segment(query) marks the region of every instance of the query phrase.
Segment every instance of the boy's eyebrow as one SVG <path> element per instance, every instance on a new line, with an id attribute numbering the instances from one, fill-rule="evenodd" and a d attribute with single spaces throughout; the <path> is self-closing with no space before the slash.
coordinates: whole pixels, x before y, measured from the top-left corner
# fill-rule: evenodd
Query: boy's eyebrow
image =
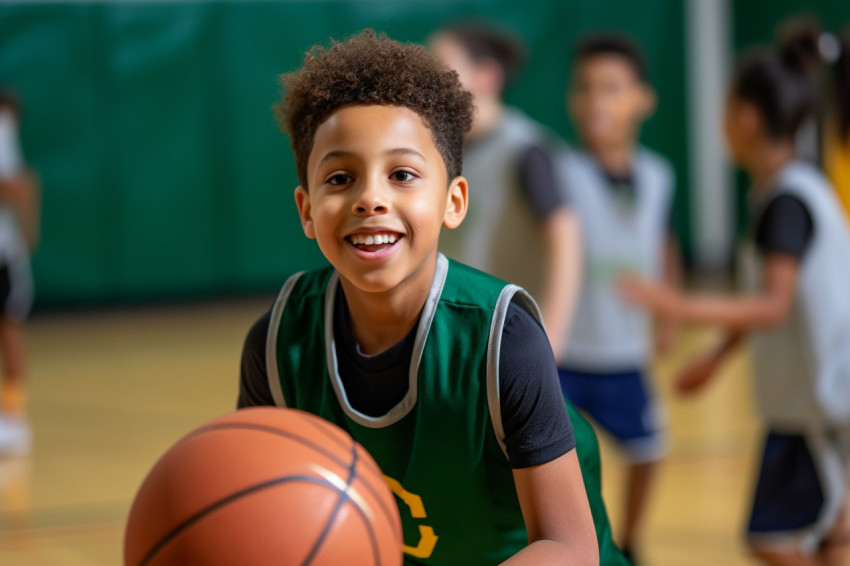
<path id="1" fill-rule="evenodd" d="M 414 149 L 402 147 L 389 150 L 384 153 L 386 155 L 412 155 L 418 157 L 424 161 L 425 157 L 419 152 Z"/>
<path id="2" fill-rule="evenodd" d="M 408 155 L 415 156 L 426 162 L 425 156 L 413 148 L 401 147 L 385 151 L 383 155 L 387 156 Z M 335 158 L 344 157 L 350 157 L 355 156 L 355 153 L 342 150 L 335 150 L 327 153 L 321 158 L 317 165 L 321 165 L 327 161 Z"/>

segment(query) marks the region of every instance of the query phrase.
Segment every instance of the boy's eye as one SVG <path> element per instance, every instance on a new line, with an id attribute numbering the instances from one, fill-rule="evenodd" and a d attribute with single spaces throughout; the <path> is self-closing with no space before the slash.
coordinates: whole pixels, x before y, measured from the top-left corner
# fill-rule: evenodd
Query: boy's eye
<path id="1" fill-rule="evenodd" d="M 400 170 L 392 173 L 390 177 L 393 181 L 400 182 L 408 182 L 413 180 L 417 177 L 412 173 L 405 170 Z"/>
<path id="2" fill-rule="evenodd" d="M 326 182 L 331 185 L 338 186 L 348 184 L 354 180 L 351 176 L 345 174 L 339 173 L 340 174 L 335 174 L 328 178 Z"/>

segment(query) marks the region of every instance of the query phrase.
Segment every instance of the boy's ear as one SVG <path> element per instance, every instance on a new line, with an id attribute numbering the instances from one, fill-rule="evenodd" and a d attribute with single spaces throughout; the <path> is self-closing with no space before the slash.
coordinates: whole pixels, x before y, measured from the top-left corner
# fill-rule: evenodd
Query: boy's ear
<path id="1" fill-rule="evenodd" d="M 316 237 L 315 231 L 311 215 L 311 205 L 309 195 L 306 189 L 299 185 L 295 190 L 294 195 L 296 204 L 304 233 L 309 239 L 315 239 Z"/>
<path id="2" fill-rule="evenodd" d="M 641 87 L 641 92 L 640 96 L 641 98 L 640 107 L 641 117 L 644 121 L 653 115 L 657 107 L 657 94 L 655 89 L 648 84 L 643 84 Z"/>
<path id="3" fill-rule="evenodd" d="M 762 116 L 753 104 L 743 101 L 736 103 L 736 120 L 740 128 L 747 136 L 751 136 L 762 127 Z"/>
<path id="4" fill-rule="evenodd" d="M 446 210 L 443 221 L 443 226 L 448 229 L 455 229 L 461 224 L 466 215 L 468 207 L 468 183 L 464 177 L 458 176 L 451 181 L 448 189 Z"/>

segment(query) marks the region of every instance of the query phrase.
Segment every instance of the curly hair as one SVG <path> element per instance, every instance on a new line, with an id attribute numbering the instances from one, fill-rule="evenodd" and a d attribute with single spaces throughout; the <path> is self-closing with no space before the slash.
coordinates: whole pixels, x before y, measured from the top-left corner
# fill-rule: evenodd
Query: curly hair
<path id="1" fill-rule="evenodd" d="M 416 112 L 430 129 L 435 145 L 442 157 L 450 180 L 461 174 L 463 138 L 471 126 L 473 110 L 472 96 L 461 87 L 457 73 L 445 67 L 421 45 L 403 44 L 368 29 L 341 42 L 334 41 L 328 49 L 318 45 L 307 52 L 302 67 L 294 72 L 281 75 L 280 81 L 284 90 L 283 98 L 273 109 L 282 129 L 290 135 L 299 181 L 307 189 L 307 161 L 313 146 L 316 129 L 339 107 L 353 104 L 403 106 Z"/>

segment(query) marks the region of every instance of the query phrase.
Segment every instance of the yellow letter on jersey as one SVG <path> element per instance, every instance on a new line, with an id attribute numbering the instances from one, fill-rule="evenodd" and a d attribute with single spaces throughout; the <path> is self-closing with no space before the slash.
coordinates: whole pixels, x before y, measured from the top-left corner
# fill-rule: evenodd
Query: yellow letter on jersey
<path id="1" fill-rule="evenodd" d="M 388 476 L 384 477 L 392 492 L 407 505 L 413 518 L 425 518 L 427 517 L 421 497 L 408 491 L 396 480 Z M 416 547 L 403 545 L 403 549 L 404 553 L 417 558 L 428 558 L 432 554 L 438 539 L 432 527 L 425 525 L 419 525 L 420 539 Z"/>

